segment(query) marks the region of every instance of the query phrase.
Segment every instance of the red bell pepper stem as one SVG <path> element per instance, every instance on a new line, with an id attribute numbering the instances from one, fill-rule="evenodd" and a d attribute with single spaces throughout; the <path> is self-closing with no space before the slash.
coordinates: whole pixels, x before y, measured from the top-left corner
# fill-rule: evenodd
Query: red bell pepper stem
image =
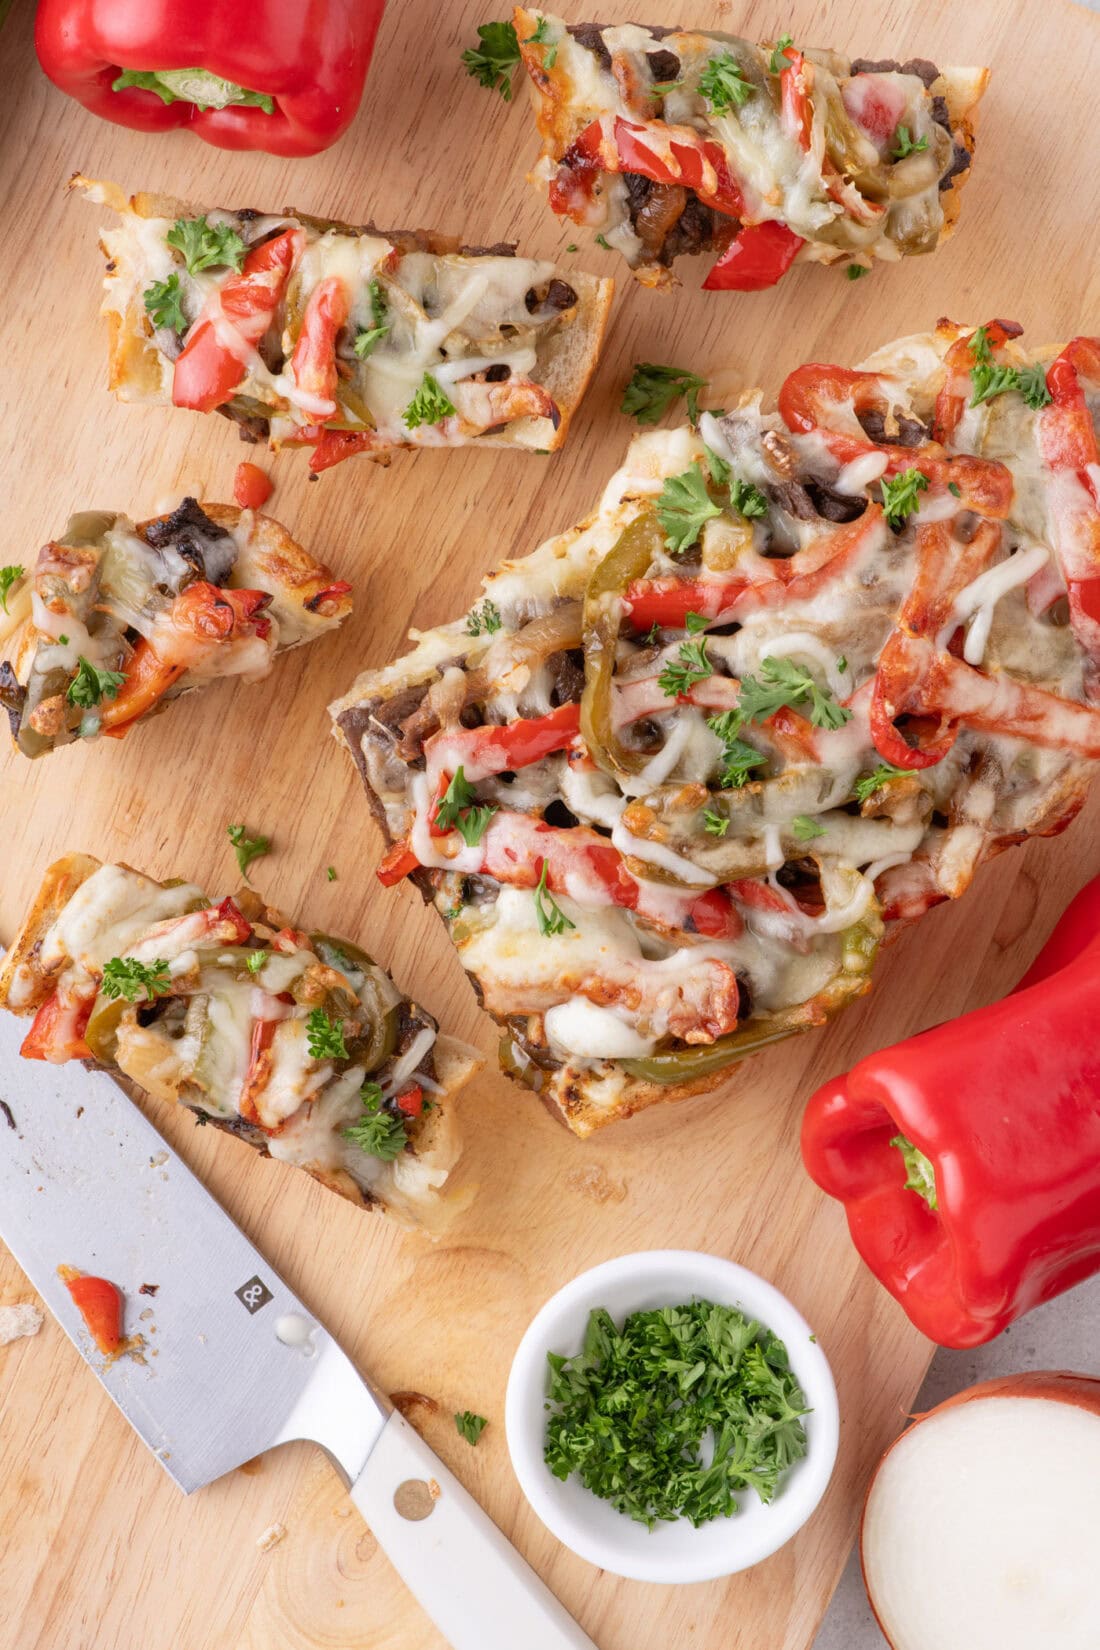
<path id="1" fill-rule="evenodd" d="M 817 1091 L 808 1104 L 802 1130 L 803 1161 L 815 1182 L 845 1205 L 851 1234 L 863 1258 L 923 1332 L 945 1346 L 970 1347 L 987 1341 L 1025 1312 L 1100 1269 L 1100 973 L 1100 878 L 1081 893 L 1016 991 L 1005 999 L 874 1054 Z M 900 1133 L 929 1159 L 935 1175 L 936 1208 L 905 1186 L 905 1170 L 894 1139 Z"/>
<path id="2" fill-rule="evenodd" d="M 82 1274 L 69 1267 L 60 1267 L 58 1270 L 81 1316 L 99 1351 L 108 1356 L 116 1354 L 122 1345 L 122 1297 L 114 1284 L 103 1278 Z"/>
<path id="3" fill-rule="evenodd" d="M 290 275 L 301 253 L 304 238 L 299 230 L 287 230 L 249 251 L 239 274 L 230 276 L 212 297 L 209 313 L 204 312 L 188 333 L 184 347 L 174 366 L 173 404 L 209 413 L 230 399 L 247 374 L 247 358 L 264 337 L 285 294 Z"/>
<path id="4" fill-rule="evenodd" d="M 220 0 L 39 0 L 35 42 L 42 68 L 55 84 L 102 118 L 144 131 L 187 130 L 207 142 L 227 149 L 255 149 L 290 157 L 315 154 L 333 144 L 355 117 L 385 0 L 251 0 L 246 14 Z M 198 71 L 270 101 L 270 111 L 255 101 L 203 108 L 204 93 L 219 102 L 228 94 L 211 81 L 182 84 L 171 76 L 176 71 Z M 123 70 L 169 75 L 155 91 L 139 85 L 113 89 Z"/>

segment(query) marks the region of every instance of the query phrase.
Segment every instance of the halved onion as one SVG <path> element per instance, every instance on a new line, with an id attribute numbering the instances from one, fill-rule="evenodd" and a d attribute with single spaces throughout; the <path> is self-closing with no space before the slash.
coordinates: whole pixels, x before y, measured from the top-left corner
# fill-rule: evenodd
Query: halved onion
<path id="1" fill-rule="evenodd" d="M 861 1533 L 861 1556 L 868 1597 L 891 1650 L 1094 1650 L 1100 1645 L 1100 1589 L 1096 1581 L 1097 1534 L 1100 1529 L 1100 1380 L 1063 1373 L 1044 1372 L 1007 1377 L 975 1386 L 918 1418 L 883 1457 L 867 1491 Z"/>

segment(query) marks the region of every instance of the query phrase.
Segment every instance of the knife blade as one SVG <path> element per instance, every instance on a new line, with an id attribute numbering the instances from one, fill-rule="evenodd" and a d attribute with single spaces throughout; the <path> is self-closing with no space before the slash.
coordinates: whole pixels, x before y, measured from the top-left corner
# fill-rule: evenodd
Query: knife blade
<path id="1" fill-rule="evenodd" d="M 328 1453 L 383 1550 L 454 1650 L 561 1650 L 596 1650 L 588 1638 L 468 1493 L 403 1418 L 373 1392 L 341 1349 L 112 1078 L 104 1073 L 19 1059 L 21 1027 L 11 1015 L 0 1016 L 0 1236 L 98 1379 L 162 1466 L 185 1492 L 195 1491 L 272 1446 L 293 1440 L 313 1440 Z M 96 1350 L 56 1269 L 61 1264 L 110 1279 L 126 1297 L 126 1332 L 142 1331 L 140 1284 L 153 1281 L 156 1334 L 134 1355 L 106 1361 Z"/>

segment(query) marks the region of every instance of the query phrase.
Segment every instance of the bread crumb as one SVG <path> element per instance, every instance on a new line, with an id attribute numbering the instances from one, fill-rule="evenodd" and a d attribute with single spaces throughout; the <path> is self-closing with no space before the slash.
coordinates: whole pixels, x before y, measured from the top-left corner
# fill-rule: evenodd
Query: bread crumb
<path id="1" fill-rule="evenodd" d="M 19 1338 L 32 1336 L 38 1333 L 44 1320 L 42 1310 L 33 1303 L 27 1302 L 0 1307 L 0 1347 Z"/>
<path id="2" fill-rule="evenodd" d="M 281 1542 L 287 1535 L 286 1527 L 280 1522 L 274 1522 L 266 1529 L 257 1540 L 256 1544 L 259 1550 L 263 1552 L 269 1551 Z"/>

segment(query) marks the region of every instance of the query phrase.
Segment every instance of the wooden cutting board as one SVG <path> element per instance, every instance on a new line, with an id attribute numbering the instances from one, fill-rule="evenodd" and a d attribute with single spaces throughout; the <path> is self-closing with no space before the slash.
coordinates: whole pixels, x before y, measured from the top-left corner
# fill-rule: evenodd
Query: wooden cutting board
<path id="1" fill-rule="evenodd" d="M 508 106 L 462 74 L 458 56 L 486 15 L 485 0 L 394 0 L 382 29 L 364 107 L 350 134 L 327 156 L 295 162 L 215 151 L 186 136 L 146 137 L 102 124 L 52 88 L 36 68 L 27 0 L 0 39 L 3 535 L 0 562 L 28 562 L 74 509 L 100 507 L 147 515 L 182 489 L 225 500 L 242 450 L 223 420 L 116 405 L 105 390 L 105 329 L 98 319 L 101 212 L 62 193 L 73 170 L 214 205 L 294 206 L 355 221 L 437 226 L 476 242 L 517 237 L 523 249 L 620 278 L 605 359 L 564 453 L 551 459 L 496 452 L 398 456 L 388 472 L 357 460 L 308 485 L 305 456 L 288 451 L 274 462 L 274 513 L 357 588 L 357 612 L 338 637 L 294 654 L 261 686 L 217 685 L 119 743 L 74 748 L 34 766 L 5 751 L 0 786 L 0 935 L 9 938 L 45 865 L 74 848 L 230 891 L 237 880 L 224 826 L 236 820 L 274 836 L 277 851 L 255 868 L 263 892 L 306 922 L 360 939 L 452 1029 L 482 1046 L 489 1063 L 465 1099 L 465 1176 L 481 1193 L 444 1243 L 405 1236 L 231 1141 L 160 1109 L 155 1119 L 296 1290 L 386 1391 L 419 1390 L 439 1404 L 417 1424 L 605 1650 L 806 1650 L 846 1553 L 871 1462 L 899 1428 L 931 1350 L 855 1260 L 840 1211 L 803 1177 L 797 1139 L 801 1103 L 817 1083 L 882 1043 L 1001 995 L 1019 975 L 1070 895 L 1096 867 L 1100 796 L 1065 838 L 1004 856 L 959 907 L 938 910 L 883 957 L 874 994 L 833 1026 L 746 1064 L 717 1096 L 649 1113 L 582 1146 L 494 1070 L 495 1039 L 437 923 L 408 887 L 384 893 L 371 875 L 381 846 L 350 763 L 331 740 L 325 708 L 362 667 L 391 657 L 410 623 L 428 627 L 466 608 L 483 572 L 587 512 L 632 430 L 616 409 L 631 362 L 668 361 L 709 374 L 718 404 L 758 380 L 774 395 L 782 374 L 804 359 L 852 361 L 895 336 L 953 318 L 1018 317 L 1035 343 L 1100 329 L 1095 233 L 1100 207 L 1091 93 L 1100 78 L 1100 22 L 1064 0 L 949 0 L 609 3 L 598 12 L 810 40 L 859 53 L 994 65 L 959 235 L 938 256 L 882 268 L 857 285 L 814 268 L 793 274 L 773 296 L 705 296 L 688 266 L 683 290 L 664 298 L 633 286 L 619 261 L 552 217 L 523 180 L 537 147 L 525 97 Z M 814 1325 L 836 1372 L 844 1420 L 838 1472 L 823 1507 L 791 1547 L 742 1577 L 677 1591 L 615 1580 L 556 1545 L 524 1504 L 508 1464 L 502 1417 L 506 1372 L 523 1327 L 546 1296 L 582 1268 L 627 1250 L 668 1244 L 728 1255 L 777 1281 Z M 290 1446 L 185 1501 L 137 1442 L 51 1320 L 39 1336 L 0 1351 L 0 1616 L 10 1650 L 438 1650 L 442 1642 L 391 1572 L 318 1451 Z M 469 1407 L 490 1418 L 476 1452 L 455 1433 L 451 1412 Z M 0 1301 L 28 1298 L 23 1275 L 0 1253 Z M 287 1536 L 265 1554 L 256 1539 L 277 1520 Z"/>

